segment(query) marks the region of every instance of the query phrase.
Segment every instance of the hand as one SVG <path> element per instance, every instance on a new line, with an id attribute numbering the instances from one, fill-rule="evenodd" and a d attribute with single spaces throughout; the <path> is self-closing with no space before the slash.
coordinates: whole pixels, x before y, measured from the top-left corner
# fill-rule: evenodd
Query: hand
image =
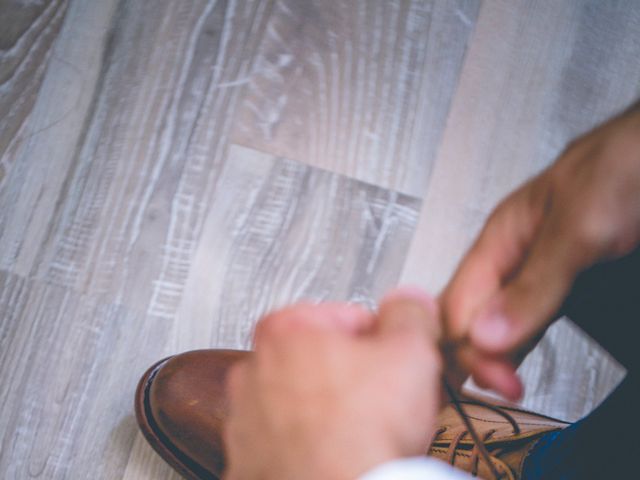
<path id="1" fill-rule="evenodd" d="M 594 263 L 620 256 L 631 251 L 640 241 L 640 108 L 636 107 L 572 143 L 552 166 L 514 192 L 495 209 L 477 240 L 462 262 L 440 298 L 449 339 L 463 346 L 456 351 L 456 361 L 482 386 L 491 388 L 513 400 L 520 396 L 522 387 L 515 373 L 515 366 L 542 334 L 568 293 L 577 274 Z"/>
<path id="2" fill-rule="evenodd" d="M 354 479 L 380 463 L 399 457 L 423 454 L 434 427 L 434 419 L 439 402 L 441 362 L 436 345 L 439 329 L 435 304 L 399 293 L 383 303 L 377 316 L 358 307 L 339 305 L 297 305 L 269 315 L 258 324 L 255 339 L 255 354 L 230 372 L 227 385 L 230 402 L 230 415 L 225 432 L 228 459 L 227 480 L 276 479 Z"/>

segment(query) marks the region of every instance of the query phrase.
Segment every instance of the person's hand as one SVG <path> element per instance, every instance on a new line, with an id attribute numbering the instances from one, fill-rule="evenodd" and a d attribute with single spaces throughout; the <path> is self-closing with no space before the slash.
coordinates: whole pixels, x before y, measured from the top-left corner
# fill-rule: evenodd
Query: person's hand
<path id="1" fill-rule="evenodd" d="M 480 386 L 491 388 L 513 400 L 520 396 L 522 387 L 515 373 L 515 366 L 543 333 L 567 295 L 577 274 L 594 263 L 620 256 L 631 251 L 640 242 L 640 110 L 637 106 L 572 143 L 553 165 L 515 191 L 497 207 L 440 298 L 445 320 L 447 338 L 456 345 L 455 356 L 457 364 L 473 376 Z"/>
<path id="2" fill-rule="evenodd" d="M 359 307 L 343 305 L 297 305 L 269 315 L 256 328 L 254 356 L 230 370 L 227 386 L 230 403 L 230 415 L 225 430 L 228 465 L 225 476 L 226 480 L 277 479 L 354 479 L 382 462 L 401 457 L 423 454 L 434 427 L 435 414 L 440 402 L 441 361 L 436 344 L 440 331 L 435 302 L 421 299 L 413 295 L 397 293 L 383 303 L 377 316 Z"/>

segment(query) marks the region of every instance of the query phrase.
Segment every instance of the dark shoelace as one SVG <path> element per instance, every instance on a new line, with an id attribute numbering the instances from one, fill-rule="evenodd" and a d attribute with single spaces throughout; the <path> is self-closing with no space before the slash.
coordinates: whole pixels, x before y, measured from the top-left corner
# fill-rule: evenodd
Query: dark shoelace
<path id="1" fill-rule="evenodd" d="M 455 452 L 460 442 L 467 433 L 471 435 L 474 445 L 472 453 L 472 475 L 477 475 L 477 470 L 478 458 L 481 457 L 485 461 L 495 480 L 500 480 L 503 476 L 498 470 L 493 462 L 484 442 L 488 440 L 496 430 L 491 430 L 486 433 L 483 439 L 480 438 L 465 412 L 463 407 L 457 396 L 446 380 L 443 380 L 445 390 L 458 414 L 464 423 L 467 430 L 463 431 L 454 438 L 449 449 L 449 463 L 453 464 L 455 457 Z M 511 424 L 516 435 L 520 430 L 514 419 L 505 412 L 492 406 L 487 404 L 485 406 L 505 417 Z M 436 431 L 430 444 L 434 442 L 438 435 L 444 432 L 446 428 Z"/>

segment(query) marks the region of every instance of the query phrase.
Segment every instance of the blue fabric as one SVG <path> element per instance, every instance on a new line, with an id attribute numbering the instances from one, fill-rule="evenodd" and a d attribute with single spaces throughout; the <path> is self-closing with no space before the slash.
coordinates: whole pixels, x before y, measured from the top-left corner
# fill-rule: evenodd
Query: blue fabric
<path id="1" fill-rule="evenodd" d="M 542 438 L 536 445 L 524 463 L 523 478 L 528 480 L 585 479 L 613 479 L 640 478 L 638 467 L 640 460 L 640 442 L 638 432 L 640 416 L 638 412 L 637 398 L 640 391 L 635 377 L 628 376 L 620 385 L 594 412 L 561 432 L 553 432 Z"/>

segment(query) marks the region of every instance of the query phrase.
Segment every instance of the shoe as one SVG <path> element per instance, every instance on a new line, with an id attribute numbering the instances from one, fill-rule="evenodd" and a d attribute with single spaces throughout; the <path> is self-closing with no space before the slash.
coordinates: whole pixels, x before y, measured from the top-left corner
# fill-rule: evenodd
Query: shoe
<path id="1" fill-rule="evenodd" d="M 223 422 L 227 415 L 227 404 L 224 388 L 226 374 L 233 363 L 247 356 L 247 352 L 228 350 L 197 350 L 170 357 L 156 363 L 147 370 L 139 382 L 135 398 L 135 408 L 138 424 L 147 441 L 160 456 L 185 478 L 191 480 L 219 480 L 224 468 L 224 449 L 222 441 Z"/>
<path id="2" fill-rule="evenodd" d="M 187 480 L 219 480 L 224 469 L 224 448 L 222 440 L 222 429 L 228 410 L 224 387 L 226 374 L 233 363 L 246 357 L 248 352 L 229 350 L 197 350 L 170 357 L 155 364 L 141 378 L 136 392 L 135 407 L 138 424 L 146 439 L 159 455 Z M 478 435 L 489 452 L 491 460 L 504 479 L 520 479 L 524 460 L 534 445 L 543 435 L 567 427 L 567 423 L 530 412 L 509 407 L 501 407 L 473 400 L 460 401 Z M 440 414 L 433 440 L 427 454 L 440 459 L 481 478 L 493 479 L 491 471 L 480 455 L 464 424 L 452 404 L 448 404 Z"/>
<path id="3" fill-rule="evenodd" d="M 500 406 L 477 400 L 462 400 L 460 403 L 466 416 L 470 421 L 478 437 L 485 447 L 501 479 L 518 480 L 522 478 L 523 464 L 529 453 L 535 445 L 544 435 L 568 427 L 568 423 L 549 417 L 512 407 Z M 490 468 L 481 455 L 463 421 L 451 402 L 440 412 L 437 422 L 438 427 L 434 434 L 428 450 L 428 455 L 442 460 L 477 477 L 485 479 L 495 479 Z"/>

